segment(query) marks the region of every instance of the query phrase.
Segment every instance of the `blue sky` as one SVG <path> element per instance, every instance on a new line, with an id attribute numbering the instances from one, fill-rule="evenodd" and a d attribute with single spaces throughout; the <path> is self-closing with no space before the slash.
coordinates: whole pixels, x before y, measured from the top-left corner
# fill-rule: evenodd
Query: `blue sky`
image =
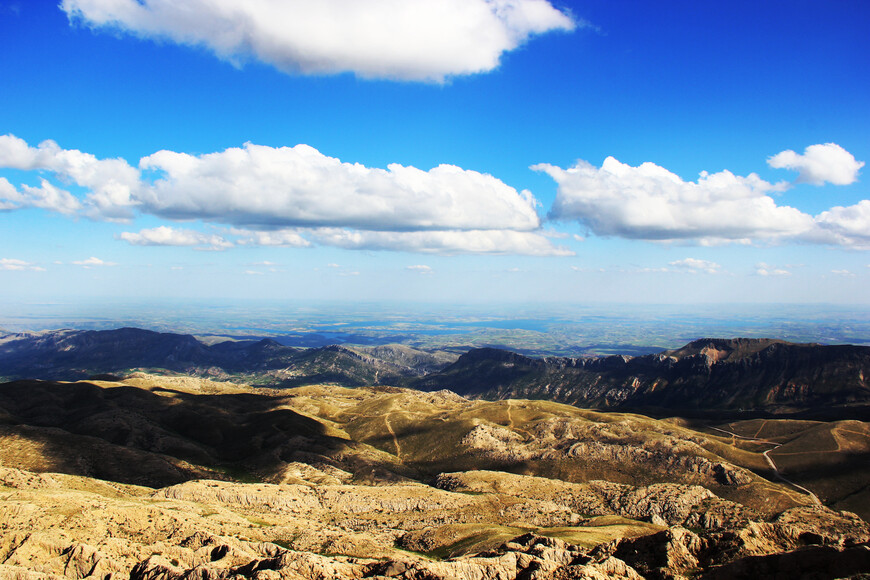
<path id="1" fill-rule="evenodd" d="M 0 300 L 9 301 L 206 298 L 370 299 L 469 302 L 777 302 L 866 304 L 870 301 L 870 195 L 864 162 L 870 158 L 870 4 L 853 1 L 698 2 L 491 0 L 230 1 L 226 0 L 0 0 Z"/>

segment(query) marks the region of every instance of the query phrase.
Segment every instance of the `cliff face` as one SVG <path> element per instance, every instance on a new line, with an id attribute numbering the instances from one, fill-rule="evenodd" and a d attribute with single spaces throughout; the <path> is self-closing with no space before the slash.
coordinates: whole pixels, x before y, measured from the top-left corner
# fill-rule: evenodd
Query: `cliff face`
<path id="1" fill-rule="evenodd" d="M 490 398 L 518 397 L 548 399 L 587 407 L 621 409 L 662 408 L 676 410 L 754 410 L 785 412 L 827 407 L 870 404 L 870 386 L 865 378 L 870 376 L 870 348 L 854 346 L 826 346 L 811 344 L 794 344 L 768 339 L 702 339 L 677 350 L 637 357 L 616 356 L 588 359 L 551 358 L 535 359 L 493 349 L 479 349 L 468 352 L 445 370 L 418 381 L 414 386 L 425 389 L 449 388 L 463 395 Z"/>

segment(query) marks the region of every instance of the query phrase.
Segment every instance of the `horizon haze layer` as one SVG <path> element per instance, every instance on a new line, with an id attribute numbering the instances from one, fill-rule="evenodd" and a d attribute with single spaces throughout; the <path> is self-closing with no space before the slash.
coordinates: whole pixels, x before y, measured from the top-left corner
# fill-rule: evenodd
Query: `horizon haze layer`
<path id="1" fill-rule="evenodd" d="M 579 356 L 617 354 L 645 354 L 678 347 L 698 338 L 772 338 L 801 343 L 870 345 L 870 308 L 829 305 L 713 304 L 687 305 L 595 304 L 447 304 L 385 301 L 379 302 L 224 300 L 133 302 L 117 300 L 67 304 L 5 303 L 0 318 L 0 330 L 11 332 L 39 331 L 66 328 L 81 330 L 104 330 L 127 327 L 194 335 L 211 342 L 225 339 L 246 340 L 268 337 L 290 346 L 324 346 L 330 344 L 372 345 L 398 343 L 425 349 L 495 346 L 535 355 Z"/>

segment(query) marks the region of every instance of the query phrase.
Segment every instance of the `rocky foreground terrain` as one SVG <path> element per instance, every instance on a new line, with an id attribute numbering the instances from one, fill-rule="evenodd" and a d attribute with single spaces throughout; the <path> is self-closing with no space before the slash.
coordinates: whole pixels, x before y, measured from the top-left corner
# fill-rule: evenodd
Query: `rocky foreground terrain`
<path id="1" fill-rule="evenodd" d="M 864 577 L 870 573 L 870 527 L 867 523 L 870 424 L 854 420 L 830 422 L 771 419 L 718 424 L 590 411 L 551 402 L 522 400 L 469 400 L 449 391 L 425 392 L 383 386 L 348 389 L 324 384 L 277 391 L 187 377 L 164 377 L 139 373 L 117 380 L 74 382 L 17 381 L 0 386 L 0 578 L 267 579 L 396 578 L 408 580 L 469 579 Z"/>

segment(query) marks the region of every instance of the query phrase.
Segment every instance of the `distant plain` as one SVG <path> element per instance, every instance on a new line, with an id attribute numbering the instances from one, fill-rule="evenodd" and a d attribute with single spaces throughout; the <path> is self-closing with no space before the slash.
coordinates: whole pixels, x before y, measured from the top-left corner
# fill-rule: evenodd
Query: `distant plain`
<path id="1" fill-rule="evenodd" d="M 846 306 L 826 304 L 631 304 L 489 303 L 449 304 L 406 302 L 337 302 L 241 300 L 183 302 L 169 301 L 140 302 L 71 300 L 64 303 L 0 303 L 0 329 L 9 332 L 34 331 L 64 328 L 101 330 L 128 326 L 164 332 L 188 333 L 206 341 L 270 337 L 287 346 L 314 347 L 336 344 L 375 345 L 397 343 L 423 349 L 465 349 L 473 347 L 499 347 L 530 355 L 578 356 L 619 354 L 640 355 L 678 347 L 699 337 L 731 337 L 776 338 L 792 342 L 870 345 L 870 306 Z"/>

